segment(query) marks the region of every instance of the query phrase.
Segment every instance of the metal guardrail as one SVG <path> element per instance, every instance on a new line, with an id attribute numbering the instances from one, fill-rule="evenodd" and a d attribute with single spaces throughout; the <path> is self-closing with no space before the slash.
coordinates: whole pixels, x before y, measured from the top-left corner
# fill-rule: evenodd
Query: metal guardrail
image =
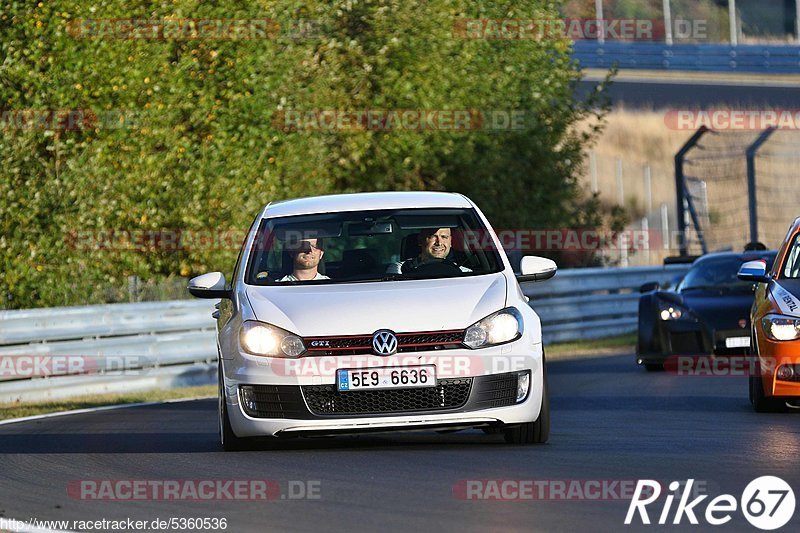
<path id="1" fill-rule="evenodd" d="M 800 46 L 792 45 L 747 45 L 679 44 L 667 45 L 662 43 L 577 41 L 574 45 L 572 57 L 584 68 L 610 68 L 616 64 L 620 69 L 634 69 L 721 72 L 782 73 L 800 73 Z"/>
<path id="2" fill-rule="evenodd" d="M 0 402 L 44 400 L 108 392 L 125 392 L 211 383 L 216 379 L 215 319 L 210 318 L 215 302 L 207 300 L 182 300 L 178 301 L 0 311 Z"/>
<path id="3" fill-rule="evenodd" d="M 182 300 L 178 301 L 9 311 L 0 311 L 0 402 L 43 400 L 106 392 L 124 392 L 210 383 L 216 380 L 215 321 L 210 317 L 215 302 L 207 300 Z M 545 342 L 596 338 L 636 331 L 639 285 L 649 281 L 670 282 L 688 269 L 688 265 L 672 265 L 667 267 L 639 267 L 620 269 L 591 268 L 560 271 L 553 279 L 543 283 L 525 283 L 522 288 L 541 318 Z M 32 360 L 42 368 L 31 368 Z"/>

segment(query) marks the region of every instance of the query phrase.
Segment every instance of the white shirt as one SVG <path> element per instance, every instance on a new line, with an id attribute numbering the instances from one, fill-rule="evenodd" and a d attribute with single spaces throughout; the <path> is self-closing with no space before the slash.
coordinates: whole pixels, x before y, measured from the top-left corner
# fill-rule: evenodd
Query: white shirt
<path id="1" fill-rule="evenodd" d="M 277 280 L 277 282 L 286 282 L 301 281 L 291 273 Z M 318 271 L 313 280 L 326 280 L 330 279 L 329 277 L 321 274 Z M 306 279 L 302 281 L 307 281 Z"/>

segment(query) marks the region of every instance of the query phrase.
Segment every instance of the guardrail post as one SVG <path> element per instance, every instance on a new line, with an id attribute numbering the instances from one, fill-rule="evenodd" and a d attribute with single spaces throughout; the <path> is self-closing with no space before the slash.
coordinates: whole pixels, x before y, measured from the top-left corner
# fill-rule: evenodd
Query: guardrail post
<path id="1" fill-rule="evenodd" d="M 681 256 L 688 256 L 686 234 L 685 210 L 684 201 L 686 197 L 686 192 L 684 170 L 684 159 L 687 152 L 694 148 L 699 140 L 709 129 L 704 125 L 699 128 L 681 148 L 674 157 L 676 186 L 677 208 L 677 226 L 679 237 L 679 252 Z"/>
<path id="2" fill-rule="evenodd" d="M 755 157 L 758 150 L 768 139 L 776 129 L 775 127 L 769 127 L 761 133 L 755 141 L 749 145 L 746 151 L 748 190 L 749 210 L 750 242 L 758 242 L 758 227 L 757 204 Z"/>

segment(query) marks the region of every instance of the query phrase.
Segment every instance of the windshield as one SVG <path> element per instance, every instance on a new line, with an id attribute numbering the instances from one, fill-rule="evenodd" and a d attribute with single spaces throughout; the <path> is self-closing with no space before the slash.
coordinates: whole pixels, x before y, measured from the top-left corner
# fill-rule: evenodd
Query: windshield
<path id="1" fill-rule="evenodd" d="M 249 260 L 246 283 L 255 285 L 318 284 L 472 276 L 502 271 L 503 266 L 499 255 L 475 211 L 470 209 L 399 209 L 393 210 L 344 212 L 264 219 L 261 224 Z"/>
<path id="2" fill-rule="evenodd" d="M 729 256 L 703 260 L 695 263 L 686 275 L 678 288 L 678 292 L 707 289 L 715 290 L 751 291 L 753 282 L 739 280 L 737 276 L 739 269 L 746 259 L 738 256 Z M 747 260 L 764 259 L 767 263 L 768 272 L 774 260 L 774 253 L 760 257 L 748 257 Z"/>
<path id="3" fill-rule="evenodd" d="M 789 279 L 795 279 L 800 278 L 800 235 L 794 237 L 793 242 L 789 251 L 786 255 L 783 271 L 781 277 Z"/>

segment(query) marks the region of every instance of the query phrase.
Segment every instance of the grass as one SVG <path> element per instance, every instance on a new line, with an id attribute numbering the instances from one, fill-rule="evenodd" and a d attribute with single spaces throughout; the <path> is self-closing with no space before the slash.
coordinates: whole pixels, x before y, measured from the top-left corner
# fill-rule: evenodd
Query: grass
<path id="1" fill-rule="evenodd" d="M 602 353 L 616 349 L 620 349 L 620 351 L 631 350 L 637 341 L 637 337 L 636 332 L 624 335 L 591 340 L 550 344 L 545 346 L 545 352 L 548 357 L 553 356 L 568 356 L 573 355 L 578 357 L 596 352 Z"/>
<path id="2" fill-rule="evenodd" d="M 65 411 L 103 406 L 129 404 L 177 399 L 195 397 L 214 397 L 217 393 L 216 385 L 201 386 L 162 390 L 143 391 L 138 393 L 118 394 L 104 394 L 80 396 L 68 399 L 29 403 L 0 403 L 0 420 Z"/>

